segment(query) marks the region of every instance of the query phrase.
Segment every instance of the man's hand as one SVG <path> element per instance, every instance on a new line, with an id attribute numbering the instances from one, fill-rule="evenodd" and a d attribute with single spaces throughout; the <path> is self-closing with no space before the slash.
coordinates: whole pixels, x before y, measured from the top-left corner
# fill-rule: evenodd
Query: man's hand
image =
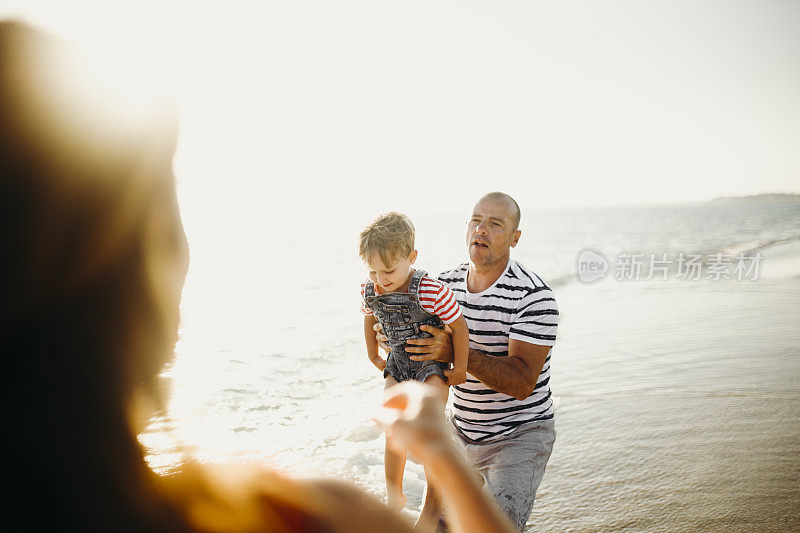
<path id="1" fill-rule="evenodd" d="M 420 329 L 433 335 L 433 337 L 420 339 L 408 339 L 406 342 L 406 352 L 410 354 L 410 359 L 417 361 L 438 361 L 453 363 L 452 331 L 449 326 L 445 325 L 445 329 L 440 329 L 425 325 L 421 325 Z M 391 351 L 391 347 L 387 344 L 389 339 L 382 332 L 381 324 L 377 323 L 373 327 L 376 333 L 376 338 L 379 347 L 387 353 Z"/>
<path id="2" fill-rule="evenodd" d="M 452 363 L 454 359 L 452 341 L 451 337 L 452 331 L 449 326 L 445 326 L 445 330 L 426 325 L 421 325 L 420 329 L 433 335 L 433 337 L 420 339 L 410 339 L 406 341 L 406 352 L 410 354 L 410 359 L 417 361 L 439 361 Z M 376 332 L 376 339 L 380 348 L 388 353 L 391 349 L 387 344 L 388 338 L 382 332 L 381 325 L 377 323 L 372 327 Z"/>
<path id="3" fill-rule="evenodd" d="M 495 390 L 509 395 L 521 400 L 529 396 L 535 387 L 547 355 L 551 347 L 536 345 L 512 339 L 509 342 L 509 357 L 498 358 L 475 350 L 470 350 L 467 371 L 487 386 Z M 446 325 L 444 330 L 425 325 L 420 328 L 434 336 L 430 338 L 407 340 L 406 350 L 414 361 L 430 361 L 453 362 L 452 330 Z M 381 333 L 380 325 L 376 324 L 374 328 L 379 345 L 388 352 L 390 348 L 385 344 L 389 339 Z"/>
<path id="4" fill-rule="evenodd" d="M 454 361 L 452 340 L 452 331 L 449 326 L 445 326 L 445 330 L 426 325 L 421 325 L 420 329 L 433 335 L 433 337 L 420 339 L 410 339 L 406 341 L 406 351 L 410 354 L 410 359 L 417 361 L 437 361 L 451 363 Z"/>

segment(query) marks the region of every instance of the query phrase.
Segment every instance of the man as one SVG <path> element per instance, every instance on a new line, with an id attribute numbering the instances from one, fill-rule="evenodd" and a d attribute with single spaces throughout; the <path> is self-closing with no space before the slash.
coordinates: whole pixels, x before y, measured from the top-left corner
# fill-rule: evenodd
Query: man
<path id="1" fill-rule="evenodd" d="M 439 276 L 455 294 L 469 327 L 470 346 L 467 382 L 454 388 L 452 418 L 458 437 L 464 444 L 468 460 L 482 475 L 489 491 L 519 529 L 523 529 L 533 507 L 536 491 L 540 483 L 555 440 L 553 402 L 548 384 L 550 375 L 550 352 L 555 340 L 559 315 L 553 293 L 538 275 L 510 258 L 510 249 L 516 246 L 520 238 L 520 210 L 514 199 L 504 193 L 494 192 L 483 196 L 474 207 L 467 231 L 467 244 L 470 261 Z M 448 331 L 422 326 L 434 337 L 408 341 L 407 352 L 419 354 L 411 358 L 420 361 L 453 361 L 452 346 Z M 432 498 L 427 498 L 421 515 L 438 512 Z"/>

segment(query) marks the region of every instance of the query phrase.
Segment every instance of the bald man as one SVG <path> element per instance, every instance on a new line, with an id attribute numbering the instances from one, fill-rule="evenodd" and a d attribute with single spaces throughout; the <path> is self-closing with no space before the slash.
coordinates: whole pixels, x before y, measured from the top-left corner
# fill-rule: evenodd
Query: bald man
<path id="1" fill-rule="evenodd" d="M 510 257 L 511 248 L 516 246 L 521 236 L 519 207 L 516 201 L 505 193 L 493 192 L 482 197 L 475 205 L 468 225 L 466 242 L 470 261 L 438 276 L 455 294 L 469 327 L 470 347 L 466 383 L 453 387 L 452 421 L 470 462 L 481 473 L 488 489 L 500 506 L 522 531 L 528 519 L 555 440 L 553 403 L 549 386 L 551 349 L 555 342 L 559 315 L 553 292 L 539 276 Z M 416 361 L 454 361 L 449 331 L 422 326 L 433 338 L 409 340 L 407 350 Z M 439 511 L 432 496 L 428 494 L 419 520 L 424 521 L 438 519 Z"/>

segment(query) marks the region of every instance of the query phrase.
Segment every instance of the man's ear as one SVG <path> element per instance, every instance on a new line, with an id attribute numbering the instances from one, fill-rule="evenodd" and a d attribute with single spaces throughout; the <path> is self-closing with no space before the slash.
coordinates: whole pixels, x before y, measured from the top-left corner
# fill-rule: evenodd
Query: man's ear
<path id="1" fill-rule="evenodd" d="M 512 238 L 511 247 L 515 247 L 518 243 L 521 235 L 521 230 L 517 230 L 512 234 Z"/>
<path id="2" fill-rule="evenodd" d="M 408 258 L 410 264 L 414 264 L 417 258 L 418 252 L 415 248 L 409 255 Z"/>

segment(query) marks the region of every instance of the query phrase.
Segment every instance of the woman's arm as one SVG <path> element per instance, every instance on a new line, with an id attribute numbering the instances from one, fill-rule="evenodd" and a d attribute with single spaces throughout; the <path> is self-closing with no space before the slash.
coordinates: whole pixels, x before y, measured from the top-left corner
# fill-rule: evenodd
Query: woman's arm
<path id="1" fill-rule="evenodd" d="M 384 426 L 389 437 L 407 446 L 409 451 L 422 461 L 433 485 L 448 510 L 447 517 L 451 531 L 458 533 L 511 533 L 516 530 L 492 499 L 483 491 L 479 475 L 468 465 L 462 453 L 453 440 L 452 431 L 445 422 L 437 392 L 430 386 L 408 381 L 388 389 L 384 404 L 384 409 L 378 419 Z"/>
<path id="2" fill-rule="evenodd" d="M 384 504 L 352 484 L 336 480 L 324 480 L 311 482 L 316 488 L 322 489 L 333 502 L 322 518 L 329 531 L 340 533 L 370 533 L 378 531 L 382 533 L 411 533 L 413 529 L 406 519 L 396 512 L 390 509 Z"/>

